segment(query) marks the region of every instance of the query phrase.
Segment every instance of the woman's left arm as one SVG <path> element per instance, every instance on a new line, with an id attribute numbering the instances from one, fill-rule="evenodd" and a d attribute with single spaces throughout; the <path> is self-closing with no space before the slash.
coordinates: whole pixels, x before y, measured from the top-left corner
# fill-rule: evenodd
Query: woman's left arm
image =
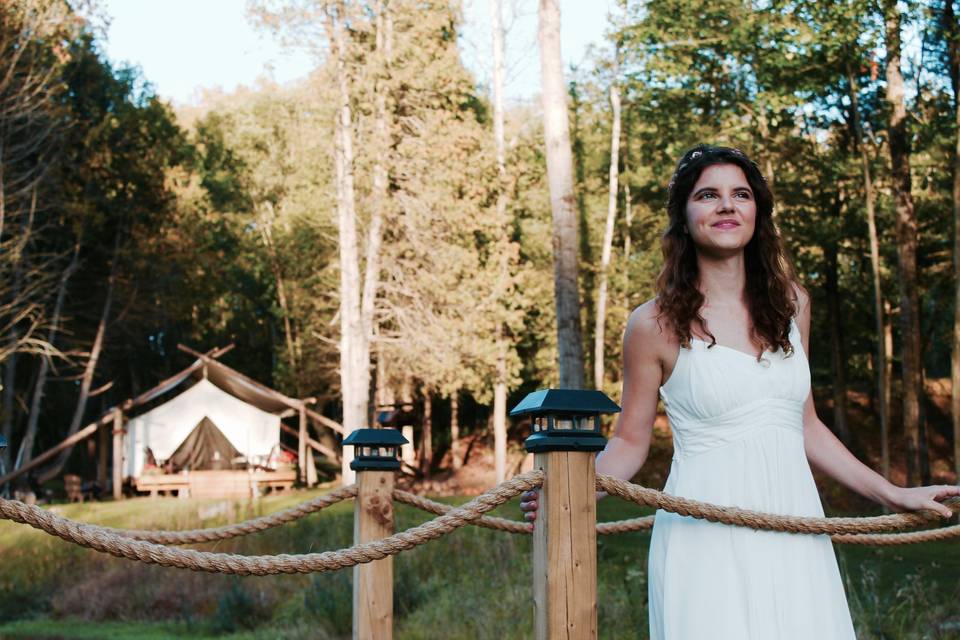
<path id="1" fill-rule="evenodd" d="M 921 509 L 929 509 L 949 518 L 953 512 L 938 501 L 953 496 L 960 496 L 960 486 L 940 485 L 906 488 L 896 486 L 857 459 L 817 416 L 811 391 L 805 403 L 803 420 L 805 453 L 812 467 L 838 481 L 850 489 L 896 511 L 911 511 Z M 810 312 L 809 298 L 802 289 L 798 289 L 799 303 L 798 323 L 805 353 L 809 356 Z"/>

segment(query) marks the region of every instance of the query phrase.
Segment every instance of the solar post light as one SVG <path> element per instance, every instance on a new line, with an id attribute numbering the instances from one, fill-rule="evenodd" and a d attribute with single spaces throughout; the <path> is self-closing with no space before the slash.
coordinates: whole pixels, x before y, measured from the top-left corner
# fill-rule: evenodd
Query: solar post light
<path id="1" fill-rule="evenodd" d="M 606 440 L 600 429 L 602 414 L 620 412 L 620 407 L 600 391 L 548 389 L 528 394 L 511 412 L 511 416 L 531 416 L 533 433 L 525 440 L 525 448 L 534 455 L 534 468 L 543 471 L 544 479 L 538 498 L 538 507 L 533 534 L 534 626 L 536 640 L 546 640 L 560 637 L 595 640 L 597 636 L 596 533 L 596 493 L 595 454 L 605 448 Z"/>
<path id="2" fill-rule="evenodd" d="M 523 442 L 527 451 L 533 453 L 561 451 L 600 452 L 606 446 L 606 439 L 601 432 L 601 415 L 620 411 L 620 407 L 599 390 L 586 390 L 549 389 L 530 393 L 510 412 L 511 416 L 530 415 L 532 420 L 532 434 Z"/>
<path id="3" fill-rule="evenodd" d="M 355 501 L 354 524 L 354 544 L 359 545 L 390 536 L 394 533 L 393 489 L 395 472 L 401 468 L 397 455 L 400 447 L 408 441 L 398 430 L 388 428 L 355 430 L 343 440 L 343 445 L 355 447 L 355 456 L 349 465 L 356 473 L 357 495 Z M 353 638 L 373 638 L 389 640 L 392 636 L 393 621 L 393 557 L 389 556 L 369 563 L 356 565 L 353 569 Z"/>
<path id="4" fill-rule="evenodd" d="M 385 471 L 395 471 L 400 469 L 400 463 L 398 457 L 399 448 L 409 441 L 397 430 L 388 428 L 382 429 L 359 429 L 354 431 L 342 441 L 344 445 L 355 446 L 355 456 L 350 465 L 351 469 L 358 471 L 380 470 Z"/>

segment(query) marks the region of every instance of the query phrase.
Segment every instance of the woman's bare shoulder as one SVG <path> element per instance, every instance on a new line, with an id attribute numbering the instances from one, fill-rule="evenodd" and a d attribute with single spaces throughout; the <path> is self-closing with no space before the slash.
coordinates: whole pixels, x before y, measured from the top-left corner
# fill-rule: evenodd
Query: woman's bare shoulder
<path id="1" fill-rule="evenodd" d="M 672 333 L 669 329 L 667 319 L 661 316 L 655 297 L 635 308 L 631 313 L 628 320 L 625 340 L 629 343 L 635 343 L 642 344 L 647 348 L 654 345 L 656 351 L 670 347 L 675 340 Z"/>
<path id="2" fill-rule="evenodd" d="M 797 315 L 801 315 L 807 308 L 809 304 L 810 298 L 809 294 L 805 288 L 798 281 L 792 281 L 791 286 L 795 295 Z"/>

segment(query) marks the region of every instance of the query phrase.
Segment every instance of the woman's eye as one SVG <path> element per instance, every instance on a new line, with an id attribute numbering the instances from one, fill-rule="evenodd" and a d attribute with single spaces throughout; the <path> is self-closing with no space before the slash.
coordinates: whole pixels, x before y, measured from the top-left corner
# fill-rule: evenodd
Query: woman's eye
<path id="1" fill-rule="evenodd" d="M 740 196 L 748 199 L 750 198 L 750 194 L 751 193 L 743 191 L 745 192 L 739 192 L 735 195 Z"/>

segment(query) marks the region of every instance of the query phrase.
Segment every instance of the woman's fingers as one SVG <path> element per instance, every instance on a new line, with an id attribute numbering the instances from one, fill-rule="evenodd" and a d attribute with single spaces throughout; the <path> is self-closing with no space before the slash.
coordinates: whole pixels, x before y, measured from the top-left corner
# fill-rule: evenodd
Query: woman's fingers
<path id="1" fill-rule="evenodd" d="M 942 515 L 947 518 L 952 517 L 954 511 L 939 502 L 939 500 L 944 500 L 956 496 L 960 496 L 960 486 L 942 485 L 935 488 L 936 492 L 932 503 L 937 506 L 932 507 Z"/>
<path id="2" fill-rule="evenodd" d="M 536 514 L 538 507 L 538 503 L 539 493 L 537 489 L 522 492 L 521 497 L 520 508 L 523 514 L 523 519 L 529 523 L 529 530 L 532 531 L 534 526 L 534 522 L 536 518 Z"/>
<path id="3" fill-rule="evenodd" d="M 946 518 L 950 518 L 953 514 L 952 510 L 945 506 L 939 502 L 933 500 L 928 504 L 928 508 L 937 512 L 942 516 Z"/>

